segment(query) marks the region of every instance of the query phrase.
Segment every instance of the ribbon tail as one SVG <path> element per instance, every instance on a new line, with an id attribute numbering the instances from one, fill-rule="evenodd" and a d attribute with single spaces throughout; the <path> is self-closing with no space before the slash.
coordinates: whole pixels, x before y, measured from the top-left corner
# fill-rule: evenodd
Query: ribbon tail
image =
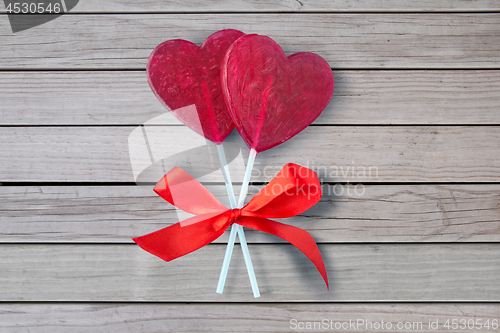
<path id="1" fill-rule="evenodd" d="M 149 234 L 131 239 L 146 251 L 168 262 L 182 256 L 197 250 L 215 240 L 223 234 L 230 224 L 226 213 L 218 215 L 196 223 L 182 226 L 180 222 Z M 182 222 L 190 221 L 188 220 Z"/>
<path id="2" fill-rule="evenodd" d="M 326 283 L 327 289 L 329 292 L 329 284 L 326 270 L 322 256 L 312 236 L 306 231 L 302 229 L 268 219 L 257 217 L 241 216 L 236 223 L 243 226 L 275 235 L 287 241 L 296 247 L 308 257 L 314 264 Z"/>

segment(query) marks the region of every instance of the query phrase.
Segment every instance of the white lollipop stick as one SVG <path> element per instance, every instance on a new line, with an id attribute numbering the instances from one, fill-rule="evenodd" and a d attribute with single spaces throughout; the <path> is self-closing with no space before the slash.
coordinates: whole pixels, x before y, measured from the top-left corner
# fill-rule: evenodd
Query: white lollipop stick
<path id="1" fill-rule="evenodd" d="M 220 162 L 224 180 L 228 195 L 230 203 L 231 209 L 237 208 L 236 207 L 236 205 L 235 196 L 229 171 L 228 165 L 225 153 L 223 148 L 222 143 L 220 144 L 216 144 L 216 146 Z"/>
<path id="2" fill-rule="evenodd" d="M 220 275 L 216 292 L 222 294 L 224 287 L 233 250 L 237 232 L 239 238 L 253 293 L 255 298 L 260 297 L 260 294 L 245 236 L 244 231 L 242 226 L 233 223 L 231 229 Z M 216 145 L 219 157 L 225 183 L 231 207 L 231 209 L 243 207 L 248 188 L 250 178 L 256 154 L 255 150 L 251 149 L 240 194 L 238 206 L 236 206 L 235 195 L 233 189 L 225 154 L 222 144 Z"/>

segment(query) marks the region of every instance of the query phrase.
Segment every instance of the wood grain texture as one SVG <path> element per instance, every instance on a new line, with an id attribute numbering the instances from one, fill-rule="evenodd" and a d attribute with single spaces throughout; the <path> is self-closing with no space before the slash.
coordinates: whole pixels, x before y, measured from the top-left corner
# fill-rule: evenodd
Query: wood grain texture
<path id="1" fill-rule="evenodd" d="M 72 12 L 46 24 L 13 35 L 4 8 L 0 9 L 0 98 L 0 146 L 0 182 L 15 182 L 0 188 L 0 332 L 292 332 L 289 321 L 358 320 L 423 323 L 423 330 L 392 330 L 400 332 L 430 331 L 424 324 L 439 319 L 438 332 L 450 332 L 443 325 L 447 319 L 500 319 L 500 218 L 500 135 L 498 126 L 465 127 L 452 125 L 500 125 L 500 2 L 493 0 L 381 0 L 268 0 L 212 0 L 120 1 L 82 0 Z M 327 293 L 318 272 L 302 253 L 275 237 L 248 230 L 247 234 L 262 297 L 253 299 L 239 245 L 235 250 L 224 295 L 214 293 L 228 235 L 184 258 L 166 263 L 131 244 L 130 238 L 170 225 L 179 219 L 174 209 L 151 191 L 151 186 L 91 186 L 74 182 L 134 182 L 134 170 L 131 166 L 129 147 L 136 148 L 139 168 L 168 155 L 168 159 L 143 172 L 139 180 L 153 183 L 176 163 L 203 179 L 224 202 L 226 197 L 214 152 L 174 119 L 164 116 L 164 110 L 148 87 L 144 71 L 147 58 L 155 46 L 167 39 L 184 38 L 199 44 L 211 33 L 224 27 L 268 35 L 280 43 L 288 54 L 301 51 L 316 52 L 330 62 L 336 81 L 334 100 L 314 125 L 288 143 L 259 156 L 252 181 L 269 181 L 285 162 L 296 162 L 316 169 L 324 182 L 325 197 L 313 209 L 285 222 L 309 230 L 318 242 L 329 272 L 331 291 Z M 127 142 L 134 127 L 146 121 L 149 151 L 140 150 L 141 140 Z M 233 180 L 242 180 L 243 158 L 237 157 L 231 166 Z M 234 134 L 226 147 L 231 160 L 243 145 Z M 376 167 L 376 174 L 358 176 L 362 167 Z M 361 196 L 356 183 L 381 183 L 363 186 Z M 434 185 L 427 182 L 456 182 L 461 184 Z M 150 123 L 174 125 L 162 129 Z M 480 332 L 496 330 L 469 329 L 461 331 Z M 42 185 L 55 180 L 60 186 Z M 23 181 L 42 184 L 28 187 Z M 491 182 L 479 186 L 467 182 Z M 364 328 L 350 331 L 375 332 Z"/>
<path id="2" fill-rule="evenodd" d="M 0 299 L 4 301 L 240 301 L 238 302 L 359 301 L 499 301 L 498 277 L 500 273 L 500 244 L 419 244 L 373 245 L 362 244 L 340 245 L 324 244 L 319 246 L 329 274 L 331 288 L 329 294 L 320 275 L 310 261 L 299 250 L 288 244 L 254 245 L 249 246 L 262 298 L 253 299 L 240 248 L 235 247 L 224 294 L 216 294 L 215 290 L 226 245 L 209 245 L 180 259 L 167 263 L 134 245 L 94 245 L 2 245 L 0 261 Z"/>
<path id="3" fill-rule="evenodd" d="M 311 332 L 328 331 L 342 331 L 334 325 L 345 325 L 352 321 L 356 323 L 354 332 L 374 332 L 373 325 L 382 321 L 392 324 L 395 331 L 408 333 L 428 330 L 429 320 L 433 323 L 438 322 L 437 328 L 431 330 L 438 333 L 451 332 L 444 325 L 447 320 L 456 319 L 483 323 L 499 318 L 500 306 L 496 304 L 463 304 L 458 303 L 444 304 L 357 304 L 222 304 L 215 303 L 203 304 L 104 304 L 100 303 L 82 304 L 70 304 L 0 304 L 0 329 L 4 332 L 28 332 L 32 330 L 42 333 L 58 333 L 63 332 L 86 333 L 90 331 L 97 333 L 140 332 L 148 333 L 159 332 L 267 332 L 288 332 L 299 331 L 298 326 L 326 320 L 328 327 L 306 330 Z M 489 330 L 484 329 L 467 329 L 467 332 L 484 332 Z M 409 328 L 396 329 L 405 325 Z M 358 320 L 364 320 L 357 326 Z"/>
<path id="4" fill-rule="evenodd" d="M 258 154 L 251 181 L 270 181 L 285 164 L 292 162 L 314 169 L 322 182 L 333 182 L 346 181 L 355 183 L 384 182 L 497 182 L 500 175 L 500 128 L 487 126 L 474 127 L 433 126 L 369 127 L 313 127 L 308 128 L 291 140 L 275 148 Z M 0 181 L 62 181 L 83 182 L 88 181 L 131 182 L 135 180 L 132 170 L 131 161 L 138 180 L 155 183 L 174 166 L 180 166 L 202 181 L 222 181 L 217 155 L 214 148 L 206 148 L 206 141 L 184 126 L 146 126 L 145 131 L 148 143 L 131 140 L 129 145 L 129 136 L 136 127 L 6 127 L 0 128 L 0 165 Z M 243 178 L 244 165 L 243 158 L 235 156 L 241 151 L 246 155 L 248 150 L 238 134 L 234 131 L 225 143 L 228 155 L 235 159 L 230 166 L 233 179 L 238 180 Z M 143 169 L 155 160 L 153 167 Z M 143 138 L 141 128 L 137 128 L 138 133 Z M 136 171 L 145 169 L 141 174 Z"/>
<path id="5" fill-rule="evenodd" d="M 441 1 L 421 0 L 416 1 L 404 0 L 399 1 L 395 0 L 377 1 L 373 0 L 357 1 L 350 1 L 306 0 L 302 1 L 292 0 L 270 0 L 266 1 L 250 0 L 213 0 L 209 2 L 200 0 L 183 1 L 179 0 L 172 0 L 156 2 L 152 1 L 133 1 L 129 0 L 115 1 L 86 0 L 79 3 L 70 13 L 158 13 L 162 12 L 171 13 L 183 13 L 240 12 L 358 12 L 456 12 L 478 11 L 485 12 L 500 11 L 500 7 L 497 2 L 490 0 L 462 1 L 445 0 Z M 0 6 L 0 13 L 5 13 L 5 8 Z"/>
<path id="6" fill-rule="evenodd" d="M 334 71 L 335 87 L 333 99 L 314 124 L 382 124 L 500 124 L 500 72 L 487 70 L 433 71 L 344 71 Z M 5 125 L 138 125 L 164 113 L 165 109 L 153 94 L 148 85 L 145 71 L 130 72 L 0 72 L 0 124 Z M 180 124 L 176 117 L 171 117 L 169 123 Z"/>
<path id="7" fill-rule="evenodd" d="M 144 69 L 147 58 L 155 46 L 168 39 L 183 38 L 199 44 L 211 33 L 224 28 L 233 28 L 249 33 L 265 34 L 276 40 L 287 53 L 306 51 L 317 53 L 326 59 L 333 68 L 356 69 L 383 68 L 410 68 L 415 69 L 452 68 L 500 68 L 500 13 L 484 14 L 309 14 L 261 14 L 257 15 L 231 14 L 201 15 L 197 14 L 83 15 L 64 15 L 35 29 L 30 29 L 14 35 L 7 24 L 0 26 L 0 38 L 3 46 L 0 50 L 0 69 Z"/>
<path id="8" fill-rule="evenodd" d="M 370 185 L 356 188 L 350 185 L 335 188 L 335 192 L 326 193 L 319 203 L 298 217 L 281 220 L 285 223 L 307 230 L 318 243 L 369 242 L 500 242 L 500 222 L 498 218 L 500 206 L 500 185 Z M 177 213 L 173 207 L 154 193 L 151 186 L 49 186 L 31 187 L 0 187 L 0 243 L 39 243 L 52 242 L 97 243 L 132 243 L 132 238 L 164 228 L 183 219 L 186 215 Z M 266 243 L 283 242 L 280 238 L 246 228 L 247 242 L 252 243 Z M 224 186 L 207 186 L 227 206 L 227 194 Z M 249 197 L 253 196 L 262 186 L 251 186 Z M 228 232 L 215 242 L 226 243 Z"/>

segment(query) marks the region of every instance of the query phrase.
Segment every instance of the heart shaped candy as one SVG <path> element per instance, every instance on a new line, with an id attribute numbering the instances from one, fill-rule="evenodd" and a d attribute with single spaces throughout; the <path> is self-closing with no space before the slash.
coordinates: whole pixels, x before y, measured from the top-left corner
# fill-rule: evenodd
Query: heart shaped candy
<path id="1" fill-rule="evenodd" d="M 221 77 L 224 95 L 233 121 L 240 134 L 249 146 L 259 152 L 272 148 L 288 140 L 300 132 L 316 119 L 328 104 L 333 94 L 334 83 L 333 74 L 329 65 L 325 60 L 316 54 L 304 52 L 293 54 L 287 57 L 280 46 L 269 37 L 258 35 L 245 35 L 232 44 L 228 50 L 222 64 Z"/>
<path id="2" fill-rule="evenodd" d="M 200 47 L 195 44 L 185 40 L 169 40 L 156 47 L 150 55 L 147 65 L 148 80 L 151 88 L 159 100 L 183 123 L 207 139 L 219 144 L 230 134 L 234 127 L 223 97 L 220 79 L 220 64 L 229 46 L 245 33 L 232 29 L 217 31 L 207 38 Z"/>

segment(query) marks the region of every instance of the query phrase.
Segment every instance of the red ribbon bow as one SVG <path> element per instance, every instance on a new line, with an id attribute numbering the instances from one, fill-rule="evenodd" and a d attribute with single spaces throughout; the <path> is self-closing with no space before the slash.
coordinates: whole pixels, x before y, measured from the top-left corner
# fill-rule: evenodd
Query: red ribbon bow
<path id="1" fill-rule="evenodd" d="M 168 172 L 157 184 L 154 189 L 157 194 L 173 205 L 196 216 L 149 234 L 132 239 L 144 250 L 161 258 L 166 261 L 170 261 L 194 251 L 212 242 L 220 236 L 234 223 L 275 235 L 287 241 L 299 249 L 311 260 L 318 270 L 329 289 L 327 274 L 321 254 L 312 236 L 306 231 L 299 228 L 274 221 L 267 218 L 287 218 L 298 215 L 311 207 L 321 199 L 321 187 L 316 173 L 312 170 L 295 164 L 289 163 L 283 167 L 276 177 L 257 194 L 247 205 L 240 209 L 228 209 L 211 193 L 195 179 L 183 170 L 177 167 Z"/>

